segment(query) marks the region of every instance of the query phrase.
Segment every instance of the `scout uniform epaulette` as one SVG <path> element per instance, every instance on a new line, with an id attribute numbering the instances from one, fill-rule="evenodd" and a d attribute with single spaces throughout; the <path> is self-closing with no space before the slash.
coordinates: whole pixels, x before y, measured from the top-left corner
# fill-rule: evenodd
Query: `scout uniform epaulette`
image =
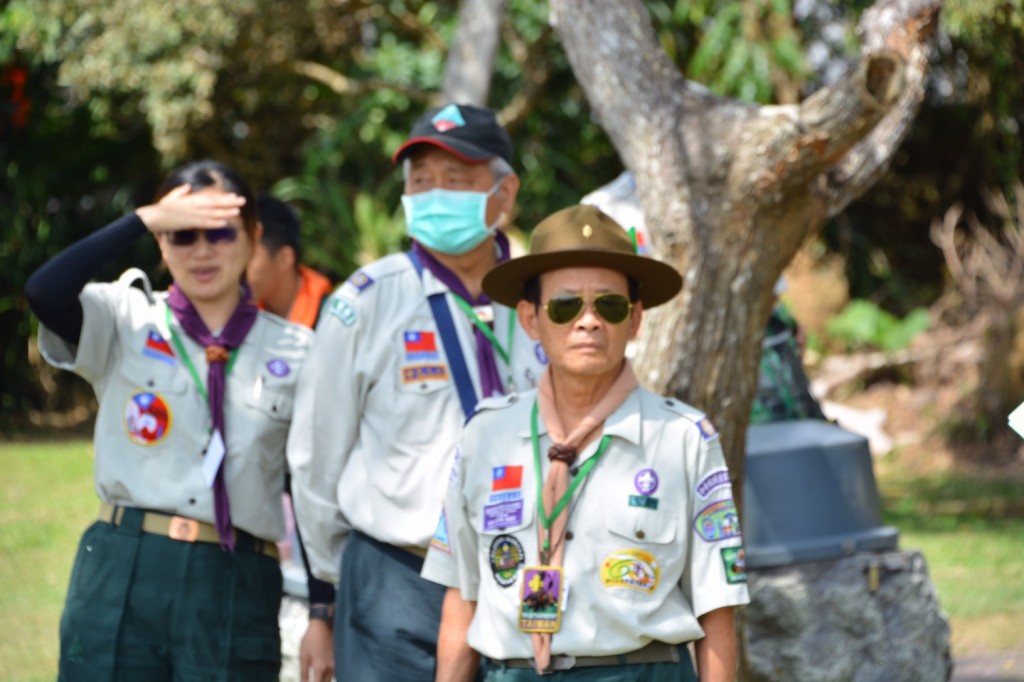
<path id="1" fill-rule="evenodd" d="M 467 418 L 465 423 L 467 424 L 482 411 L 493 410 L 499 410 L 507 408 L 516 403 L 519 398 L 518 394 L 513 393 L 507 395 L 487 397 L 481 400 L 477 403 L 474 413 Z"/>
<path id="2" fill-rule="evenodd" d="M 666 397 L 661 400 L 661 404 L 666 410 L 683 417 L 695 425 L 699 430 L 703 438 L 706 440 L 719 436 L 717 429 L 706 415 L 706 414 L 696 408 L 676 399 L 670 397 Z"/>
<path id="3" fill-rule="evenodd" d="M 358 295 L 367 290 L 376 282 L 402 273 L 412 269 L 407 257 L 403 254 L 393 254 L 384 258 L 361 267 L 349 276 L 347 280 L 335 290 L 335 295 L 344 291 Z"/>

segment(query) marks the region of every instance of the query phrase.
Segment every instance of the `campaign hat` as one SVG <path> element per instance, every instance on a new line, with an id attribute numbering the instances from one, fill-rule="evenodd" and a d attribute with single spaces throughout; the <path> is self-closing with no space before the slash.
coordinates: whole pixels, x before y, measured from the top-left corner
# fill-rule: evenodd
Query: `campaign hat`
<path id="1" fill-rule="evenodd" d="M 671 300 L 682 289 L 682 276 L 674 267 L 651 257 L 637 255 L 632 238 L 620 225 L 599 209 L 590 205 L 576 205 L 557 211 L 540 222 L 532 232 L 528 254 L 499 264 L 486 274 L 482 284 L 484 292 L 494 301 L 513 308 L 523 297 L 526 283 L 546 272 L 573 267 L 600 267 L 620 272 L 638 284 L 638 297 L 645 308 L 652 308 Z"/>

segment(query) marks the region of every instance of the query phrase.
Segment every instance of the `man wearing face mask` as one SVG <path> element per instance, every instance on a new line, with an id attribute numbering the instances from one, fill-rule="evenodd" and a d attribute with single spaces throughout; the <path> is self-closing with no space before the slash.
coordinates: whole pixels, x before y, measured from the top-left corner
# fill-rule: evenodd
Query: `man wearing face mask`
<path id="1" fill-rule="evenodd" d="M 338 584 L 334 631 L 337 680 L 433 680 L 437 634 L 444 589 L 418 577 L 428 544 L 443 544 L 445 524 L 440 505 L 462 426 L 480 399 L 533 387 L 548 359 L 517 323 L 512 309 L 492 304 L 482 291 L 482 277 L 491 267 L 509 258 L 509 242 L 499 228 L 513 209 L 520 181 L 511 166 L 513 150 L 510 138 L 489 109 L 451 104 L 427 111 L 393 157 L 402 166 L 406 186 L 402 201 L 413 246 L 408 253 L 390 255 L 355 272 L 326 303 L 298 390 L 288 449 L 297 517 L 314 575 Z M 494 489 L 504 495 L 518 494 L 499 480 Z"/>

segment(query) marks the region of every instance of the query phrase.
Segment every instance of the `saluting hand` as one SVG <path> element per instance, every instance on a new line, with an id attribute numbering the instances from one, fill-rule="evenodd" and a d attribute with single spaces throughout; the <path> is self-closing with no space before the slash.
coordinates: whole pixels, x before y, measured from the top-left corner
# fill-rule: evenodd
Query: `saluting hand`
<path id="1" fill-rule="evenodd" d="M 190 185 L 185 184 L 175 188 L 162 197 L 157 203 L 141 207 L 135 211 L 149 231 L 155 233 L 197 228 L 213 228 L 224 227 L 232 217 L 240 216 L 240 209 L 246 202 L 245 198 L 236 194 L 219 191 L 206 191 L 192 192 Z"/>

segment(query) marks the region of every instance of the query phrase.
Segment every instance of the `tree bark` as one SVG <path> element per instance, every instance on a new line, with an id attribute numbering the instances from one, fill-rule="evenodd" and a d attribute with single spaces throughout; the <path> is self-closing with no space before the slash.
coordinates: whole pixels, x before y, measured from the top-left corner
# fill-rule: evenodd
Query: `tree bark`
<path id="1" fill-rule="evenodd" d="M 500 26 L 506 0 L 460 0 L 456 32 L 447 57 L 443 82 L 443 96 L 445 101 L 486 107 L 495 58 L 500 40 Z"/>
<path id="2" fill-rule="evenodd" d="M 550 0 L 551 17 L 580 84 L 626 167 L 634 173 L 655 255 L 677 266 L 684 275 L 684 291 L 678 298 L 648 315 L 636 365 L 648 388 L 672 394 L 706 411 L 719 428 L 738 503 L 742 485 L 746 427 L 755 390 L 761 339 L 774 299 L 773 284 L 806 238 L 878 178 L 909 127 L 923 95 L 927 59 L 942 0 L 884 0 L 863 14 L 861 59 L 839 83 L 817 92 L 798 106 L 758 106 L 714 95 L 684 78 L 660 47 L 643 0 Z"/>

